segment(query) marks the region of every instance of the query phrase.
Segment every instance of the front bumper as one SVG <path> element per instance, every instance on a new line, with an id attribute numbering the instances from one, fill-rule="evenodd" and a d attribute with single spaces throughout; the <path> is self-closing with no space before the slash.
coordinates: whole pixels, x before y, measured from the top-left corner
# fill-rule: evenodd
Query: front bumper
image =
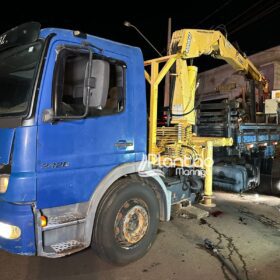
<path id="1" fill-rule="evenodd" d="M 21 235 L 18 239 L 12 240 L 7 239 L 0 237 L 0 249 L 1 249 L 14 254 L 29 255 L 36 255 L 36 246 L 34 224 L 34 217 L 31 205 L 21 205 L 13 204 L 6 202 L 0 201 L 0 222 L 10 224 L 19 227 L 21 231 Z"/>

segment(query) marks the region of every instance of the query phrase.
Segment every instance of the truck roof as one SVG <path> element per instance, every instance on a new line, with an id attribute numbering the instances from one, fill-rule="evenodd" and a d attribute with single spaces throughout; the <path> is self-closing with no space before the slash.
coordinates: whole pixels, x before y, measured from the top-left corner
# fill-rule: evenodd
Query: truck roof
<path id="1" fill-rule="evenodd" d="M 143 57 L 142 52 L 140 48 L 124 44 L 107 39 L 87 34 L 87 38 L 85 39 L 74 35 L 73 30 L 64 29 L 58 28 L 45 28 L 40 30 L 40 38 L 45 38 L 49 35 L 53 33 L 55 33 L 56 34 L 58 39 L 68 41 L 72 43 L 80 43 L 84 41 L 87 41 L 100 48 L 108 50 L 127 56 L 131 56 L 140 55 Z"/>

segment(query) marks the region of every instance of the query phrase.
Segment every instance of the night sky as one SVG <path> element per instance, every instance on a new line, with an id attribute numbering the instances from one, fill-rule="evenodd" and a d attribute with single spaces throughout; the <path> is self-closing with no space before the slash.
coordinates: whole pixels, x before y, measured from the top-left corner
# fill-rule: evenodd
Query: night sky
<path id="1" fill-rule="evenodd" d="M 122 25 L 126 19 L 139 28 L 150 40 L 163 55 L 166 51 L 167 23 L 168 17 L 172 17 L 172 31 L 184 28 L 219 29 L 226 30 L 229 39 L 232 43 L 237 42 L 241 50 L 248 55 L 280 44 L 280 1 L 274 0 L 250 0 L 238 1 L 234 0 L 190 1 L 185 0 L 182 5 L 178 2 L 176 8 L 175 3 L 169 2 L 170 7 L 165 9 L 167 12 L 159 12 L 155 16 L 146 6 L 146 11 L 137 15 L 130 15 L 136 13 L 130 12 L 120 14 L 121 6 L 114 8 L 108 2 L 107 5 L 102 7 L 93 5 L 89 9 L 85 3 L 79 5 L 79 3 L 73 4 L 69 3 L 67 10 L 59 11 L 56 7 L 52 10 L 50 4 L 48 11 L 44 8 L 43 2 L 39 2 L 34 6 L 39 6 L 40 10 L 29 12 L 21 11 L 20 6 L 16 9 L 5 18 L 0 18 L 0 34 L 15 26 L 28 21 L 37 21 L 41 23 L 43 27 L 57 27 L 78 30 L 94 35 L 110 39 L 131 45 L 138 46 L 142 49 L 145 59 L 157 57 L 157 55 L 135 31 Z M 196 64 L 203 70 L 215 67 L 220 64 L 207 58 L 197 60 Z M 131 2 L 118 2 L 128 6 L 134 8 L 134 12 L 139 12 L 138 6 L 141 2 L 129 1 Z M 160 8 L 164 7 L 163 1 Z M 110 9 L 107 13 L 108 6 Z"/>

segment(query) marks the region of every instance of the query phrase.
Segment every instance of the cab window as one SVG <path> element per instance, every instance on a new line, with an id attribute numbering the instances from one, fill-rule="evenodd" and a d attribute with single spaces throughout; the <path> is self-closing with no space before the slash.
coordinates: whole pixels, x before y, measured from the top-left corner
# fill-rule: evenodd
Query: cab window
<path id="1" fill-rule="evenodd" d="M 85 80 L 89 57 L 88 53 L 75 52 L 67 50 L 63 50 L 59 54 L 55 72 L 54 87 L 54 107 L 57 115 L 62 116 L 81 116 L 85 111 L 84 99 L 85 85 Z M 125 65 L 121 61 L 106 59 L 108 61 L 110 66 L 109 75 L 109 86 L 106 104 L 104 108 L 89 108 L 89 116 L 95 116 L 110 115 L 122 112 L 124 110 L 125 100 Z M 99 56 L 97 59 L 105 59 Z"/>

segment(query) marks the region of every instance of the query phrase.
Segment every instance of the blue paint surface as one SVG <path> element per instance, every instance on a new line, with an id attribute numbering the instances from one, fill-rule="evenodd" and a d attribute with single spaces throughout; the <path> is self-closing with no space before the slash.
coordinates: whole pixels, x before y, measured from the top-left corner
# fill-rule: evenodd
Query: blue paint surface
<path id="1" fill-rule="evenodd" d="M 239 135 L 237 135 L 236 140 L 239 150 L 245 149 L 247 144 L 253 144 L 255 148 L 258 148 L 258 145 L 261 145 L 264 150 L 264 158 L 273 157 L 275 154 L 275 146 L 274 148 L 275 142 L 280 142 L 280 126 L 275 124 L 245 124 L 240 126 L 239 131 Z"/>
<path id="2" fill-rule="evenodd" d="M 146 97 L 143 58 L 140 49 L 92 36 L 88 36 L 87 41 L 103 50 L 102 55 L 121 61 L 126 65 L 126 79 L 125 90 L 126 98 L 124 111 L 114 115 L 98 117 L 89 117 L 83 120 L 59 121 L 54 124 L 43 123 L 41 117 L 45 109 L 51 109 L 53 72 L 56 61 L 58 47 L 62 45 L 80 45 L 85 40 L 73 36 L 72 31 L 57 29 L 44 29 L 41 33 L 42 38 L 51 33 L 57 34 L 52 41 L 46 63 L 47 66 L 44 73 L 39 97 L 38 116 L 37 153 L 36 167 L 37 175 L 37 208 L 44 208 L 55 207 L 89 200 L 99 182 L 113 169 L 120 164 L 139 160 L 146 151 L 147 132 Z M 125 149 L 118 149 L 114 144 L 120 141 L 130 141 L 133 145 Z M 44 168 L 44 166 L 61 162 L 67 163 L 66 167 L 56 168 Z"/>
<path id="3" fill-rule="evenodd" d="M 34 226 L 34 220 L 32 210 L 30 205 L 16 205 L 5 202 L 0 202 L 0 221 L 6 223 L 17 226 L 21 229 L 21 235 L 18 239 L 14 240 L 10 240 L 6 239 L 0 237 L 0 248 L 11 253 L 18 254 L 31 255 L 35 255 L 36 251 L 35 241 Z"/>
<path id="4" fill-rule="evenodd" d="M 0 164 L 8 164 L 10 159 L 10 155 L 13 143 L 13 141 L 15 129 L 5 128 L 0 128 Z"/>
<path id="5" fill-rule="evenodd" d="M 11 164 L 12 168 L 8 188 L 6 194 L 0 194 L 0 201 L 2 200 L 10 202 L 15 202 L 19 203 L 28 202 L 32 202 L 36 200 L 36 174 L 35 170 L 36 154 L 36 145 L 37 129 L 36 125 L 31 127 L 20 127 L 15 129 L 14 138 L 13 149 L 13 153 L 11 157 Z"/>

